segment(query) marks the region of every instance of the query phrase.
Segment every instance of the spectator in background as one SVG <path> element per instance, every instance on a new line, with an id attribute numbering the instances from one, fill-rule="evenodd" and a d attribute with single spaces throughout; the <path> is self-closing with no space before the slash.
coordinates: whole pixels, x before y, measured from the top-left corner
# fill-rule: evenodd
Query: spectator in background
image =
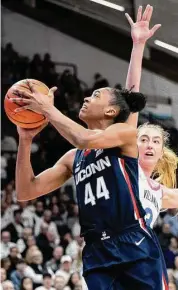
<path id="1" fill-rule="evenodd" d="M 40 218 L 43 216 L 44 210 L 44 205 L 42 201 L 41 200 L 37 200 L 36 202 L 35 211 L 36 216 Z"/>
<path id="2" fill-rule="evenodd" d="M 50 87 L 52 85 L 53 87 L 54 83 L 51 83 L 51 74 L 55 72 L 53 72 L 54 65 L 53 61 L 52 63 L 51 57 L 49 53 L 46 53 L 44 56 L 44 58 L 42 62 L 42 66 L 43 78 L 44 83 L 48 83 L 48 77 L 49 79 L 49 83 Z M 55 74 L 54 76 L 54 82 L 55 80 Z"/>
<path id="3" fill-rule="evenodd" d="M 29 260 L 29 256 L 31 257 L 32 252 L 35 250 L 39 250 L 39 249 L 36 244 L 36 240 L 35 240 L 34 236 L 29 236 L 27 239 L 27 246 L 23 253 L 22 254 L 23 258 L 24 256 L 26 260 Z"/>
<path id="4" fill-rule="evenodd" d="M 60 260 L 63 254 L 63 247 L 60 246 L 56 247 L 53 251 L 53 258 L 46 262 L 45 267 L 49 272 L 49 269 L 53 271 L 54 274 L 59 268 L 60 266 Z"/>
<path id="5" fill-rule="evenodd" d="M 173 236 L 170 231 L 170 225 L 168 224 L 163 223 L 162 230 L 162 231 L 159 235 L 158 237 L 160 242 L 161 247 L 164 253 L 164 250 L 167 250 L 168 247 L 170 242 L 171 237 L 173 237 Z"/>
<path id="6" fill-rule="evenodd" d="M 70 290 L 74 290 L 76 285 L 79 285 L 77 284 L 81 283 L 81 278 L 78 272 L 73 272 L 75 273 L 71 274 L 71 276 L 67 285 L 70 287 Z"/>
<path id="7" fill-rule="evenodd" d="M 33 233 L 32 228 L 26 227 L 28 228 L 24 228 L 22 233 L 22 237 L 21 238 L 17 240 L 17 245 L 21 254 L 23 255 L 21 256 L 25 256 L 28 245 L 27 247 L 27 241 L 29 236 L 32 236 Z"/>
<path id="8" fill-rule="evenodd" d="M 163 220 L 163 221 L 165 224 L 169 224 L 170 228 L 170 233 L 176 237 L 178 237 L 178 216 L 176 215 L 177 213 L 177 209 L 170 209 L 166 214 Z"/>
<path id="9" fill-rule="evenodd" d="M 28 264 L 32 263 L 32 256 L 33 254 L 36 250 L 39 251 L 39 248 L 35 245 L 33 246 L 32 246 L 28 249 L 27 250 L 26 254 L 25 259 Z"/>
<path id="10" fill-rule="evenodd" d="M 174 266 L 174 261 L 176 256 L 178 256 L 178 242 L 176 238 L 174 237 L 173 237 L 170 239 L 170 243 L 168 249 L 165 249 L 164 252 L 164 256 L 167 268 L 171 268 L 171 270 Z"/>
<path id="11" fill-rule="evenodd" d="M 13 212 L 12 207 L 8 206 L 8 205 L 5 199 L 6 199 L 6 197 L 4 198 L 3 196 L 1 204 L 1 230 L 5 230 L 10 223 L 12 222 L 13 218 Z"/>
<path id="12" fill-rule="evenodd" d="M 60 240 L 56 224 L 51 220 L 52 216 L 52 212 L 49 210 L 45 210 L 43 215 L 40 221 L 36 227 L 35 231 L 35 235 L 39 235 L 41 225 L 44 224 L 46 224 L 48 227 L 48 231 L 53 232 L 53 233 L 55 237 L 55 244 L 58 245 L 60 241 Z"/>
<path id="13" fill-rule="evenodd" d="M 4 152 L 17 152 L 17 142 L 14 137 L 10 136 L 4 136 L 4 137 L 1 144 L 1 150 Z"/>
<path id="14" fill-rule="evenodd" d="M 42 201 L 41 200 L 37 200 L 35 208 L 34 219 L 35 223 L 34 221 L 34 232 L 35 236 L 38 236 L 40 233 L 40 229 L 42 221 L 42 217 L 44 212 L 44 205 Z"/>
<path id="15" fill-rule="evenodd" d="M 6 157 L 1 155 L 1 182 L 3 187 L 4 187 L 6 179 L 7 179 L 7 173 L 6 169 L 7 165 L 7 161 Z"/>
<path id="16" fill-rule="evenodd" d="M 34 288 L 41 286 L 43 279 L 43 275 L 42 277 L 43 271 L 43 257 L 41 252 L 37 249 L 33 251 L 32 252 L 30 257 L 29 255 L 28 264 L 29 266 L 26 267 L 24 272 L 25 276 L 31 278 L 34 284 Z"/>
<path id="17" fill-rule="evenodd" d="M 22 213 L 21 217 L 22 215 L 23 224 L 25 228 L 32 228 L 34 227 L 35 219 L 34 213 L 35 209 L 35 207 L 34 206 L 29 204 L 29 202 L 25 202 L 27 201 L 23 202 L 20 202 L 18 203 L 19 209 L 23 210 L 22 211 Z"/>
<path id="18" fill-rule="evenodd" d="M 36 246 L 36 240 L 34 236 L 29 236 L 27 239 L 27 246 L 29 250 L 32 246 Z"/>
<path id="19" fill-rule="evenodd" d="M 23 277 L 25 278 L 22 278 L 21 283 L 20 290 L 34 290 L 33 286 L 33 282 L 31 278 L 27 277 Z"/>
<path id="20" fill-rule="evenodd" d="M 63 276 L 57 275 L 56 275 L 54 279 L 54 286 L 55 290 L 64 290 L 64 288 L 66 284 L 66 280 Z"/>
<path id="21" fill-rule="evenodd" d="M 44 273 L 43 276 L 43 286 L 38 287 L 34 290 L 54 290 L 56 289 L 52 287 L 52 283 L 53 283 L 51 274 L 47 273 Z"/>
<path id="22" fill-rule="evenodd" d="M 52 65 L 48 72 L 47 77 L 48 86 L 51 87 L 53 87 L 56 83 L 57 85 L 58 79 L 58 74 L 56 72 L 55 65 Z"/>
<path id="23" fill-rule="evenodd" d="M 18 58 L 18 53 L 15 51 L 12 43 L 7 43 L 4 50 L 4 56 L 6 57 L 6 61 L 11 62 L 12 62 L 16 59 Z"/>
<path id="24" fill-rule="evenodd" d="M 72 257 L 72 259 L 75 259 L 77 257 L 78 251 L 78 244 L 72 237 L 71 233 L 69 232 L 67 232 L 64 236 L 64 242 L 65 240 L 67 242 L 67 246 L 65 251 L 66 255 L 68 255 Z"/>
<path id="25" fill-rule="evenodd" d="M 55 241 L 56 245 L 58 245 L 60 241 L 59 235 L 57 229 L 56 224 L 51 220 L 52 216 L 52 212 L 49 210 L 45 210 L 44 213 L 42 220 L 42 222 L 44 222 L 48 224 L 48 231 L 52 232 L 55 236 Z"/>
<path id="26" fill-rule="evenodd" d="M 15 245 L 16 246 L 15 244 L 11 242 L 11 236 L 10 232 L 6 231 L 2 231 L 1 236 L 1 242 L 0 246 L 1 250 L 1 259 L 4 258 L 8 257 L 8 256 L 10 252 L 10 248 Z"/>
<path id="27" fill-rule="evenodd" d="M 69 228 L 70 230 L 71 228 L 72 234 L 75 237 L 80 235 L 80 227 L 78 217 L 78 206 L 77 204 L 73 204 L 72 208 L 72 212 L 68 218 L 68 222 L 67 224 Z"/>
<path id="28" fill-rule="evenodd" d="M 7 280 L 3 282 L 2 285 L 2 289 L 5 290 L 15 290 L 14 287 L 13 283 L 11 281 Z"/>
<path id="29" fill-rule="evenodd" d="M 19 237 L 20 238 L 22 235 L 24 227 L 22 219 L 22 211 L 21 209 L 17 209 L 15 210 L 14 211 L 14 218 L 12 222 L 13 223 L 11 223 L 6 227 L 6 231 L 7 229 L 11 234 L 11 238 L 12 242 L 16 243 Z"/>
<path id="30" fill-rule="evenodd" d="M 84 239 L 79 236 L 77 237 L 75 237 L 75 239 L 78 245 L 78 252 L 77 256 L 73 262 L 72 266 L 74 267 L 72 268 L 76 270 L 74 271 L 81 271 L 82 267 L 82 253 L 84 246 Z"/>
<path id="31" fill-rule="evenodd" d="M 12 204 L 13 203 L 17 202 L 16 201 L 16 191 L 15 191 L 13 182 L 11 182 L 7 184 L 2 192 L 2 200 L 4 200 L 7 204 L 9 208 Z M 13 207 L 16 208 L 17 208 L 17 206 Z"/>
<path id="32" fill-rule="evenodd" d="M 1 229 L 3 230 L 7 230 L 7 226 L 11 223 L 13 222 L 13 218 L 14 218 L 13 214 L 15 209 L 18 209 L 18 206 L 15 204 L 14 203 L 16 200 L 16 193 L 14 189 L 14 183 L 12 180 L 10 183 L 6 184 L 6 185 L 2 191 L 1 194 L 2 198 L 1 209 L 2 210 L 1 215 Z"/>
<path id="33" fill-rule="evenodd" d="M 55 223 L 57 227 L 57 229 L 59 233 L 59 234 L 63 236 L 65 232 L 69 230 L 67 226 L 67 219 L 68 213 L 64 204 L 61 202 L 60 206 L 57 208 L 56 209 L 57 205 L 54 205 L 53 208 L 53 220 Z"/>
<path id="34" fill-rule="evenodd" d="M 109 83 L 100 73 L 96 73 L 94 76 L 94 83 L 92 91 L 93 89 L 93 91 L 101 88 L 108 87 L 109 87 Z"/>
<path id="35" fill-rule="evenodd" d="M 10 252 L 8 256 L 9 260 L 10 260 L 11 264 L 9 271 L 11 272 L 15 270 L 16 269 L 16 265 L 20 259 L 21 257 L 21 255 L 19 253 L 18 247 L 15 245 L 10 248 Z"/>
<path id="36" fill-rule="evenodd" d="M 58 228 L 58 224 L 60 227 L 60 222 L 61 218 L 60 215 L 59 206 L 56 204 L 54 204 L 50 207 L 53 207 L 51 208 L 52 214 L 52 221 L 55 222 L 55 223 Z"/>
<path id="37" fill-rule="evenodd" d="M 25 269 L 27 266 L 25 262 L 23 262 L 25 261 L 21 259 L 17 261 L 16 266 L 16 270 L 11 273 L 11 281 L 12 281 L 15 288 L 15 290 L 20 290 L 21 281 L 22 279 L 25 275 L 24 276 L 25 270 Z"/>
<path id="38" fill-rule="evenodd" d="M 3 268 L 1 268 L 0 271 L 0 279 L 1 283 L 5 281 L 7 277 L 6 270 Z"/>
<path id="39" fill-rule="evenodd" d="M 70 256 L 66 255 L 65 255 L 63 256 L 62 256 L 61 260 L 61 264 L 60 268 L 55 274 L 57 277 L 58 275 L 63 277 L 64 277 L 64 278 L 66 282 L 66 284 L 68 283 L 70 276 L 72 273 L 72 258 Z"/>
<path id="40" fill-rule="evenodd" d="M 53 250 L 56 245 L 51 239 L 51 238 L 54 239 L 53 233 L 49 233 L 48 228 L 48 224 L 47 224 L 43 222 L 41 225 L 41 231 L 39 235 L 36 238 L 37 245 L 43 253 L 43 257 L 44 263 L 48 261 L 52 256 Z M 48 249 L 48 251 L 45 250 Z"/>
<path id="41" fill-rule="evenodd" d="M 9 268 L 10 270 L 11 263 L 8 257 L 6 258 L 1 259 L 1 267 L 5 269 L 6 271 L 7 279 L 11 278 L 10 277 L 10 273 Z"/>
<path id="42" fill-rule="evenodd" d="M 52 206 L 55 205 L 60 205 L 57 203 L 59 203 L 58 199 L 56 195 L 53 195 L 51 199 L 50 205 L 50 209 L 52 209 Z"/>
<path id="43" fill-rule="evenodd" d="M 43 78 L 42 72 L 43 72 L 42 62 L 41 58 L 39 54 L 35 54 L 30 64 L 30 76 L 35 79 L 42 80 Z"/>
<path id="44" fill-rule="evenodd" d="M 48 53 L 47 52 L 44 56 L 44 58 L 42 62 L 43 71 L 47 72 L 51 69 L 50 68 L 54 66 L 54 62 L 52 62 L 51 57 L 52 56 Z"/>

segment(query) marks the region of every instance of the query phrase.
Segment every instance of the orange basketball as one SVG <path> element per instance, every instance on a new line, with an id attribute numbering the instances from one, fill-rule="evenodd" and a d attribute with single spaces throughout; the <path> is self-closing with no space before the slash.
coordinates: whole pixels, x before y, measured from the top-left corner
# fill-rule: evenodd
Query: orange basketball
<path id="1" fill-rule="evenodd" d="M 34 112 L 30 110 L 26 110 L 19 112 L 14 113 L 14 110 L 22 106 L 12 102 L 8 99 L 12 98 L 16 98 L 18 97 L 12 93 L 16 89 L 23 90 L 28 92 L 31 93 L 30 87 L 29 86 L 27 80 L 21 80 L 13 85 L 7 92 L 5 97 L 4 104 L 5 111 L 10 121 L 19 126 L 23 128 L 34 128 L 38 127 L 43 124 L 46 120 L 45 116 L 41 114 Z M 49 88 L 43 83 L 37 80 L 32 79 L 28 79 L 29 82 L 33 85 L 35 89 L 44 94 L 47 96 L 49 91 Z"/>

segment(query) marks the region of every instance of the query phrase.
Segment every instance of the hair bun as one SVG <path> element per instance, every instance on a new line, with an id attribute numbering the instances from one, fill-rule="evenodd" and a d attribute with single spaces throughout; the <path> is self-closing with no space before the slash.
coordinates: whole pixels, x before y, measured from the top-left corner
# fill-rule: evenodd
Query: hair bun
<path id="1" fill-rule="evenodd" d="M 132 113 L 139 112 L 145 107 L 146 103 L 146 98 L 142 93 L 129 91 L 127 90 L 123 90 L 121 93 L 125 99 L 128 105 L 130 110 Z"/>

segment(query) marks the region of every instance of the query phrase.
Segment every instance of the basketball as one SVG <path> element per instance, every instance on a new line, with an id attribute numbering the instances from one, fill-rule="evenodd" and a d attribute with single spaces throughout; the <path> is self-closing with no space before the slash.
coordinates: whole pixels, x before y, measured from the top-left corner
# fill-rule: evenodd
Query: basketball
<path id="1" fill-rule="evenodd" d="M 34 112 L 28 109 L 23 111 L 18 112 L 14 112 L 15 109 L 25 105 L 26 104 L 17 104 L 10 101 L 11 98 L 17 98 L 17 95 L 16 95 L 12 92 L 16 89 L 27 91 L 28 93 L 32 93 L 31 92 L 30 88 L 26 79 L 19 81 L 9 88 L 9 89 L 6 94 L 4 102 L 4 106 L 6 114 L 10 121 L 16 125 L 21 127 L 24 128 L 36 128 L 42 125 L 46 120 L 45 116 L 39 113 Z M 49 90 L 49 88 L 43 83 L 37 80 L 32 79 L 28 79 L 29 82 L 33 85 L 36 90 L 46 95 L 47 97 Z"/>

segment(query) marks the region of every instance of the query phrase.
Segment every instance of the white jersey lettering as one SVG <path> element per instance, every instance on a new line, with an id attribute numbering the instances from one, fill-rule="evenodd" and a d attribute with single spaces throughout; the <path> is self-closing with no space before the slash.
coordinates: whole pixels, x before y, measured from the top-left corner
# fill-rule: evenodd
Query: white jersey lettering
<path id="1" fill-rule="evenodd" d="M 98 172 L 105 170 L 107 167 L 111 167 L 111 163 L 108 156 L 105 157 L 100 159 L 96 161 L 96 164 L 94 163 L 89 164 L 86 168 L 81 170 L 75 174 L 75 178 L 76 184 L 77 185 L 81 182 L 93 175 L 97 173 Z"/>

